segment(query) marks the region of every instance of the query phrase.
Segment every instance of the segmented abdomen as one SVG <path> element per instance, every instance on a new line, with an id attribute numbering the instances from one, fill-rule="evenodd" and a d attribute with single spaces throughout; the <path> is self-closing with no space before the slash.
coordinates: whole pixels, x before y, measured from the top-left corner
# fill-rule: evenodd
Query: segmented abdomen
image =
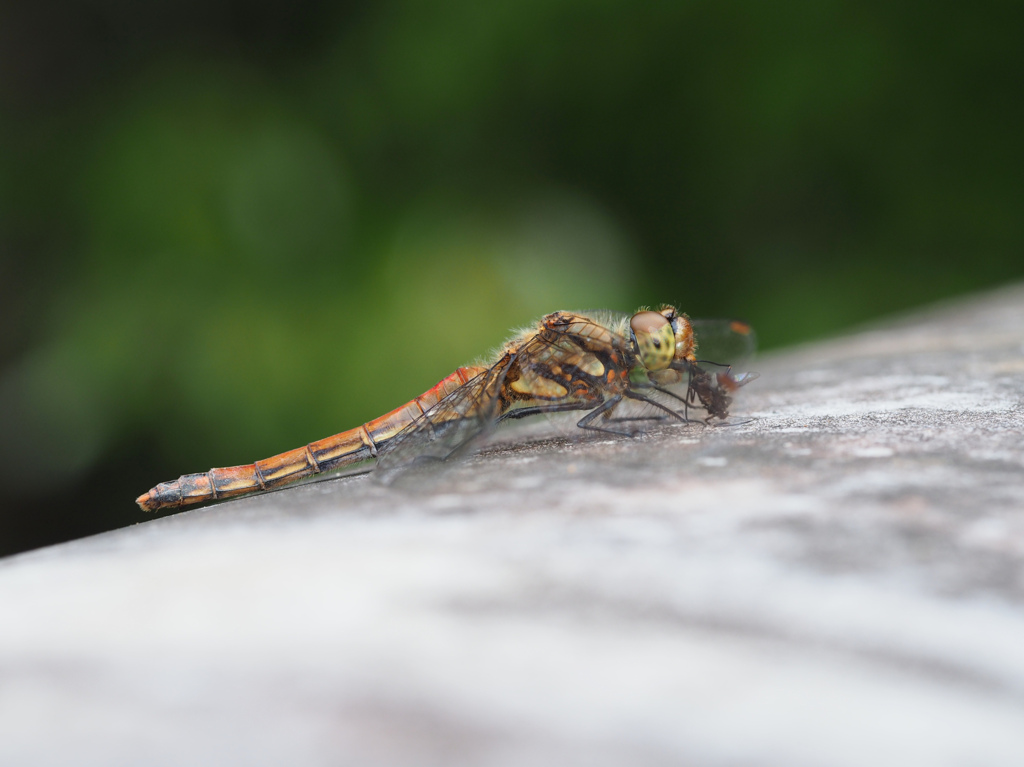
<path id="1" fill-rule="evenodd" d="M 376 457 L 378 450 L 411 424 L 427 410 L 486 369 L 482 367 L 462 367 L 445 378 L 425 393 L 390 412 L 361 426 L 324 439 L 247 465 L 211 469 L 206 472 L 181 476 L 176 480 L 159 484 L 137 499 L 137 503 L 145 512 L 182 506 L 262 491 L 290 483 L 311 475 L 334 470 L 350 464 Z"/>

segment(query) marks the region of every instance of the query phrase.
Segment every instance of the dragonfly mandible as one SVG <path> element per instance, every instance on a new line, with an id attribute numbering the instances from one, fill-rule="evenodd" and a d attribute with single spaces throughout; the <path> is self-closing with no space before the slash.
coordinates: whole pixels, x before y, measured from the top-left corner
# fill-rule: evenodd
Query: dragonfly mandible
<path id="1" fill-rule="evenodd" d="M 736 390 L 757 377 L 757 373 L 736 373 L 724 362 L 697 360 L 697 341 L 714 335 L 746 357 L 753 350 L 754 336 L 749 326 L 741 322 L 692 320 L 667 304 L 658 310 L 641 310 L 634 314 L 554 312 L 507 341 L 489 364 L 461 367 L 421 395 L 385 415 L 350 430 L 247 465 L 212 469 L 159 484 L 135 501 L 145 511 L 174 508 L 268 490 L 363 461 L 375 460 L 380 468 L 393 469 L 424 459 L 446 459 L 466 452 L 501 422 L 546 413 L 586 411 L 576 425 L 583 430 L 633 436 L 641 432 L 636 421 L 677 421 L 684 423 L 725 421 Z M 628 402 L 645 406 L 644 416 L 617 415 Z"/>

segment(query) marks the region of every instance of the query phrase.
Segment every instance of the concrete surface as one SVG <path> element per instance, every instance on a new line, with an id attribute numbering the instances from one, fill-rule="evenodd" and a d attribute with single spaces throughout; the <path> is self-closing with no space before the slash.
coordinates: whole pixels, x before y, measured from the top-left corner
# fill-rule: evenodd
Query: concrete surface
<path id="1" fill-rule="evenodd" d="M 1021 765 L 1024 755 L 1024 287 L 1013 287 L 835 340 L 764 358 L 736 411 L 753 420 L 727 429 L 667 427 L 643 440 L 559 441 L 496 450 L 431 475 L 386 486 L 363 477 L 334 480 L 200 509 L 0 561 L 0 765 L 786 765 Z"/>

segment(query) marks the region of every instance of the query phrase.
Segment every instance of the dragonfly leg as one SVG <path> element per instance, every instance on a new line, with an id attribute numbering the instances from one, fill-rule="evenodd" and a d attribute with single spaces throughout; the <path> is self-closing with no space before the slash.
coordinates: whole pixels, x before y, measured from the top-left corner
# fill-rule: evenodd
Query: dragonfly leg
<path id="1" fill-rule="evenodd" d="M 689 418 L 689 408 L 697 406 L 696 402 L 692 401 L 693 394 L 688 388 L 686 397 L 681 396 L 672 391 L 655 384 L 642 384 L 642 388 L 651 388 L 682 403 L 684 409 L 682 419 L 688 423 L 694 423 L 695 421 Z M 673 416 L 680 418 L 679 414 L 670 410 Z"/>
<path id="2" fill-rule="evenodd" d="M 668 416 L 664 415 L 652 415 L 648 416 L 616 417 L 610 417 L 605 420 L 616 423 L 623 422 L 646 421 L 664 422 L 669 420 Z"/>
<path id="3" fill-rule="evenodd" d="M 709 360 L 705 360 L 701 359 L 696 361 L 698 365 L 709 365 L 717 367 L 726 368 L 729 372 L 732 368 L 732 364 L 720 363 Z"/>
<path id="4" fill-rule="evenodd" d="M 594 407 L 593 401 L 588 401 L 547 405 L 526 407 L 506 412 L 499 418 L 499 422 L 508 419 L 525 417 L 545 413 L 552 413 L 594 409 L 576 424 L 581 428 L 625 436 L 635 436 L 635 432 L 627 432 L 599 427 L 590 425 L 590 422 L 600 414 L 610 412 L 621 399 L 620 394 Z M 609 418 L 608 421 L 619 422 L 645 420 L 663 420 L 663 416 L 646 416 L 631 418 Z"/>
<path id="5" fill-rule="evenodd" d="M 535 406 L 525 407 L 507 411 L 498 418 L 499 422 L 509 419 L 516 419 L 544 413 L 550 413 L 565 412 L 577 410 L 587 410 L 594 406 L 594 402 L 584 401 L 582 402 L 577 402 Z"/>
<path id="6" fill-rule="evenodd" d="M 627 391 L 625 395 L 628 398 L 643 402 L 659 409 L 668 415 L 673 417 L 683 423 L 693 423 L 688 417 L 680 414 L 664 405 L 652 399 L 634 391 Z M 684 406 L 686 405 L 684 400 Z"/>
<path id="7" fill-rule="evenodd" d="M 591 425 L 591 422 L 600 415 L 609 413 L 622 401 L 622 394 L 616 394 L 603 402 L 581 419 L 577 424 L 579 428 L 608 433 L 622 436 L 633 437 L 638 435 L 635 431 L 630 432 L 605 428 L 598 426 Z"/>

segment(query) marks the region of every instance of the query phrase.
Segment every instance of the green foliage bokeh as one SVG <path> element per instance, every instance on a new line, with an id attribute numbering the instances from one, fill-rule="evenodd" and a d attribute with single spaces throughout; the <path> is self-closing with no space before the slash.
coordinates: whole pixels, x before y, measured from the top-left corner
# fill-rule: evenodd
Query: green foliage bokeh
<path id="1" fill-rule="evenodd" d="M 128 30 L 110 52 L 85 46 L 101 64 L 66 94 L 46 99 L 30 78 L 9 92 L 12 106 L 0 127 L 0 245 L 4 246 L 0 389 L 0 478 L 13 498 L 37 500 L 104 490 L 103 504 L 125 505 L 152 483 L 213 465 L 244 463 L 358 424 L 423 391 L 457 366 L 500 344 L 508 330 L 558 308 L 626 309 L 670 300 L 693 315 L 738 316 L 753 322 L 767 348 L 822 336 L 875 316 L 1024 275 L 1019 81 L 1022 70 L 1019 13 L 1012 3 L 980 3 L 940 12 L 922 2 L 656 3 L 562 0 L 508 4 L 394 2 L 315 7 L 292 28 L 288 11 L 266 4 L 252 6 L 253 24 L 171 25 L 164 35 L 151 23 L 174 4 L 144 11 L 86 2 L 92 24 Z"/>

